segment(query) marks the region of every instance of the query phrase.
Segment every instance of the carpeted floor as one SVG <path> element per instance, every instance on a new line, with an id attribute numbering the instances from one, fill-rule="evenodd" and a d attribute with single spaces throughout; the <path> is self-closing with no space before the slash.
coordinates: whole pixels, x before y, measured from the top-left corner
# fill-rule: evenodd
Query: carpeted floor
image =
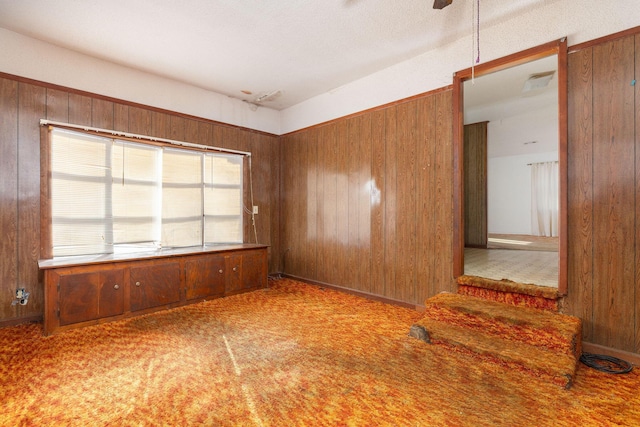
<path id="1" fill-rule="evenodd" d="M 568 391 L 543 381 L 428 344 L 407 336 L 411 324 L 421 317 L 420 313 L 284 279 L 269 284 L 271 288 L 131 319 L 42 337 L 40 325 L 25 325 L 0 329 L 0 426 L 103 426 L 191 425 L 250 426 L 600 426 L 640 424 L 640 370 L 627 375 L 604 374 L 580 365 L 573 387 Z"/>

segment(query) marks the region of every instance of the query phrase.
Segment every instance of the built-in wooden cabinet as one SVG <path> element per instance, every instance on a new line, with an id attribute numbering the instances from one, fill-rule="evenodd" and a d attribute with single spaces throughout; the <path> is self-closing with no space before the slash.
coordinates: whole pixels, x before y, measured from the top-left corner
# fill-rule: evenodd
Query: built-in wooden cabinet
<path id="1" fill-rule="evenodd" d="M 266 245 L 234 245 L 200 250 L 196 252 L 186 250 L 166 251 L 159 254 L 135 258 L 120 258 L 105 256 L 98 258 L 78 258 L 62 260 L 42 260 L 39 267 L 44 270 L 45 291 L 44 333 L 50 334 L 61 330 L 119 319 L 159 310 L 266 287 L 268 270 Z"/>

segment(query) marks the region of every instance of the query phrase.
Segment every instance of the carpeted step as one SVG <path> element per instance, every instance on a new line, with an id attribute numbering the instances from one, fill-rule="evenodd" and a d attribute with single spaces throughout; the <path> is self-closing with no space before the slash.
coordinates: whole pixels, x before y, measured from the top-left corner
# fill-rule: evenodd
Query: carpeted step
<path id="1" fill-rule="evenodd" d="M 560 307 L 561 296 L 555 288 L 526 283 L 515 282 L 507 279 L 498 280 L 475 276 L 463 275 L 458 278 L 458 294 L 473 296 L 518 306 L 522 306 L 558 312 Z"/>
<path id="2" fill-rule="evenodd" d="M 412 335 L 434 344 L 444 345 L 455 350 L 466 352 L 508 367 L 530 373 L 539 377 L 544 377 L 556 384 L 568 388 L 572 382 L 581 350 L 581 321 L 575 317 L 527 307 L 518 307 L 499 302 L 491 301 L 465 295 L 443 293 L 426 300 L 425 316 L 412 329 Z M 421 329 L 425 334 L 421 337 L 416 335 L 416 329 Z"/>

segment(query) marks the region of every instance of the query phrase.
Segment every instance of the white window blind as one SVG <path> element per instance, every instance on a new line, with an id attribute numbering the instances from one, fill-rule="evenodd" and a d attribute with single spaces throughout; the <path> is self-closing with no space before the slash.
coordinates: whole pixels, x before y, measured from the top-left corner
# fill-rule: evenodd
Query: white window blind
<path id="1" fill-rule="evenodd" d="M 202 245 L 202 153 L 175 149 L 165 149 L 163 154 L 162 191 L 162 247 L 168 247 Z"/>
<path id="2" fill-rule="evenodd" d="M 54 128 L 51 132 L 51 224 L 53 257 L 105 253 L 136 252 L 163 247 L 180 247 L 224 243 L 241 243 L 243 239 L 243 155 L 214 153 L 133 142 Z"/>
<path id="3" fill-rule="evenodd" d="M 221 242 L 232 243 L 242 241 L 243 229 L 242 216 L 243 158 L 238 156 L 217 154 L 207 154 L 205 157 L 204 196 L 205 243 Z"/>

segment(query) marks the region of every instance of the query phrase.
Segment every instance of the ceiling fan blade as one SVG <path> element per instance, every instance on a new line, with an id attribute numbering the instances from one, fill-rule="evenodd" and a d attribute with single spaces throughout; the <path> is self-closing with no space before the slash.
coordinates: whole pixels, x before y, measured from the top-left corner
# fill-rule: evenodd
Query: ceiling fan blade
<path id="1" fill-rule="evenodd" d="M 452 3 L 452 0 L 434 0 L 433 8 L 436 9 L 442 9 Z"/>

